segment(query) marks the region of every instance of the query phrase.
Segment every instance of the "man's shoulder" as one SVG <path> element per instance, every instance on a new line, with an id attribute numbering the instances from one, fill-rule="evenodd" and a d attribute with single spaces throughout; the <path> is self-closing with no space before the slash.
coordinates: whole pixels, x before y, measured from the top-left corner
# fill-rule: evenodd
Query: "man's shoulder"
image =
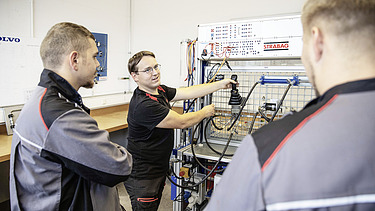
<path id="1" fill-rule="evenodd" d="M 132 107 L 137 107 L 146 104 L 146 105 L 150 103 L 157 102 L 155 99 L 151 99 L 153 98 L 153 96 L 147 93 L 142 92 L 140 93 L 134 93 L 131 99 L 129 104 L 129 108 Z"/>
<path id="2" fill-rule="evenodd" d="M 170 87 L 166 85 L 160 85 L 158 89 L 164 92 L 175 92 L 177 89 L 173 87 Z"/>
<path id="3" fill-rule="evenodd" d="M 40 102 L 40 112 L 45 122 L 48 127 L 60 116 L 65 113 L 73 109 L 81 110 L 77 103 L 72 102 L 68 100 L 57 91 L 58 90 L 47 88 L 44 95 L 41 99 Z"/>

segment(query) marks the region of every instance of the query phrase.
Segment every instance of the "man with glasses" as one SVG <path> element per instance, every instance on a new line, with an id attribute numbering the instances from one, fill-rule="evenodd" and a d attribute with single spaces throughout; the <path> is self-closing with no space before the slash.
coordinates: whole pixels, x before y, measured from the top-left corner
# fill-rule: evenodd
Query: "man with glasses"
<path id="1" fill-rule="evenodd" d="M 232 83 L 236 83 L 234 80 L 226 79 L 212 83 L 176 89 L 161 85 L 160 76 L 160 66 L 157 62 L 153 53 L 148 51 L 142 51 L 137 53 L 129 59 L 128 66 L 129 71 L 132 77 L 138 86 L 135 90 L 129 105 L 128 120 L 129 129 L 128 144 L 128 150 L 133 156 L 133 169 L 131 175 L 125 183 L 126 188 L 131 200 L 133 210 L 157 210 L 159 205 L 169 165 L 169 160 L 173 146 L 173 129 L 179 129 L 186 128 L 198 123 L 205 118 L 214 115 L 214 105 L 209 105 L 196 112 L 187 113 L 181 115 L 171 109 L 169 102 L 187 99 L 191 99 L 204 96 L 223 88 L 230 88 Z"/>

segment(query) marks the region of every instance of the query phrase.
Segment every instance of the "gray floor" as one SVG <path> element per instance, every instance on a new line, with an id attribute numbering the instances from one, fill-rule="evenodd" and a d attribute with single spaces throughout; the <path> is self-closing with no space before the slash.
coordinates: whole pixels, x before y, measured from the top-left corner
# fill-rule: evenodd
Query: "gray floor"
<path id="1" fill-rule="evenodd" d="M 167 179 L 163 192 L 162 198 L 158 211 L 172 211 L 173 209 L 173 203 L 171 199 L 171 186 L 169 181 Z M 117 186 L 118 188 L 120 198 L 120 202 L 126 210 L 127 211 L 132 211 L 130 200 L 123 183 L 121 183 Z"/>

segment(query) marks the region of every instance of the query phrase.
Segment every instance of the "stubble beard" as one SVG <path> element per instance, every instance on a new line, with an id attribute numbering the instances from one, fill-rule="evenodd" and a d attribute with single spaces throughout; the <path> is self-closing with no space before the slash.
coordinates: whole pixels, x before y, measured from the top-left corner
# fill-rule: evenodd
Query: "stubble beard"
<path id="1" fill-rule="evenodd" d="M 308 66 L 310 73 L 310 75 L 309 80 L 311 84 L 313 87 L 315 94 L 316 97 L 320 97 L 321 96 L 317 88 L 316 84 L 316 80 L 314 68 L 309 64 Z"/>
<path id="2" fill-rule="evenodd" d="M 88 82 L 81 87 L 83 87 L 89 89 L 94 87 L 94 81 L 89 81 L 91 82 Z"/>

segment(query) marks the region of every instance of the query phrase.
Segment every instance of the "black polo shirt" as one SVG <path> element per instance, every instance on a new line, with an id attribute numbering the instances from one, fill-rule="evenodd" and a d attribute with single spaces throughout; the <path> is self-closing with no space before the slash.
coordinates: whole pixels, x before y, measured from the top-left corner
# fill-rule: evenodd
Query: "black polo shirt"
<path id="1" fill-rule="evenodd" d="M 162 85 L 158 87 L 158 95 L 153 95 L 136 88 L 129 105 L 128 119 L 127 117 L 129 131 L 128 140 L 128 151 L 133 155 L 133 168 L 131 176 L 140 179 L 151 179 L 165 175 L 169 167 L 169 160 L 171 152 L 173 148 L 174 140 L 174 129 L 156 128 L 156 127 L 168 114 L 171 108 L 169 101 L 175 97 L 176 89 Z"/>

